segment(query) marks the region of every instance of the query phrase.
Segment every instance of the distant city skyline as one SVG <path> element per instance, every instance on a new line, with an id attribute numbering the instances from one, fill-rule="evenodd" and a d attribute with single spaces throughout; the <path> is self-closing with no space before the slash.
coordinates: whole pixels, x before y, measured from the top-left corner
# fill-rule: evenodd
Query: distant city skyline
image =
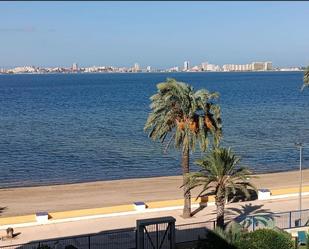
<path id="1" fill-rule="evenodd" d="M 288 67 L 282 68 L 273 66 L 271 61 L 263 61 L 257 62 L 257 61 L 245 64 L 225 64 L 222 66 L 210 63 L 206 61 L 200 64 L 191 66 L 189 61 L 184 61 L 183 67 L 177 66 L 162 69 L 154 68 L 150 66 L 145 67 L 141 67 L 138 63 L 134 63 L 133 67 L 120 67 L 109 65 L 105 65 L 86 67 L 79 67 L 78 63 L 74 62 L 71 67 L 45 67 L 29 66 L 15 67 L 6 69 L 4 68 L 0 68 L 0 74 L 13 74 L 28 73 L 35 74 L 58 73 L 138 73 L 142 72 L 146 73 L 155 72 L 254 72 L 277 71 L 300 71 L 305 68 L 299 67 Z"/>
<path id="2" fill-rule="evenodd" d="M 164 68 L 183 66 L 184 61 L 188 61 L 192 65 L 200 64 L 207 60 L 219 65 L 230 64 L 236 64 L 243 65 L 249 62 L 269 60 L 279 67 L 305 66 L 309 64 L 309 35 L 306 31 L 309 20 L 309 2 L 113 2 L 0 2 L 0 32 L 1 36 L 0 57 L 0 68 L 6 68 L 32 65 L 44 67 L 67 66 L 76 61 L 80 67 L 89 67 L 95 65 L 113 65 L 121 67 L 133 66 L 137 61 L 139 67 Z"/>

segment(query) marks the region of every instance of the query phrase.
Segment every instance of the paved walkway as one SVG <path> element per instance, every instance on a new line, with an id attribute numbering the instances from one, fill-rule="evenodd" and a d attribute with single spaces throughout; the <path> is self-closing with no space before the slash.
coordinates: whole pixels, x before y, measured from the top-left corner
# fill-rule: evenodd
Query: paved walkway
<path id="1" fill-rule="evenodd" d="M 77 184 L 60 185 L 24 188 L 0 189 L 0 217 L 6 217 L 33 214 L 39 211 L 57 212 L 61 211 L 108 207 L 119 205 L 131 204 L 135 201 L 151 202 L 169 200 L 176 200 L 182 198 L 182 189 L 180 189 L 182 182 L 182 176 L 173 176 L 169 177 L 162 177 L 122 180 L 97 182 Z M 299 183 L 298 172 L 287 172 L 271 174 L 263 174 L 252 180 L 258 188 L 269 188 L 273 190 L 285 188 L 297 188 Z M 309 170 L 303 170 L 303 179 L 304 185 L 309 185 Z M 193 195 L 198 192 L 196 190 Z"/>
<path id="2" fill-rule="evenodd" d="M 22 243 L 26 243 L 32 241 L 52 238 L 69 236 L 92 233 L 96 233 L 107 230 L 124 228 L 129 227 L 135 227 L 137 219 L 151 218 L 165 216 L 172 216 L 176 218 L 176 224 L 182 224 L 214 220 L 215 216 L 215 206 L 210 206 L 197 213 L 193 218 L 187 219 L 183 219 L 181 216 L 182 210 L 165 211 L 148 213 L 143 213 L 132 215 L 85 220 L 64 223 L 43 225 L 23 228 L 16 228 L 14 231 L 22 233 L 12 240 L 0 241 L 0 246 L 17 244 Z M 226 210 L 230 209 L 228 217 L 234 217 L 238 215 L 237 213 L 253 214 L 257 212 L 278 212 L 294 210 L 298 210 L 298 198 L 290 198 L 274 200 L 245 202 L 229 204 Z M 303 199 L 303 209 L 309 208 L 309 196 L 305 196 Z M 0 236 L 5 235 L 5 230 L 0 230 Z M 233 210 L 230 208 L 237 208 Z"/>

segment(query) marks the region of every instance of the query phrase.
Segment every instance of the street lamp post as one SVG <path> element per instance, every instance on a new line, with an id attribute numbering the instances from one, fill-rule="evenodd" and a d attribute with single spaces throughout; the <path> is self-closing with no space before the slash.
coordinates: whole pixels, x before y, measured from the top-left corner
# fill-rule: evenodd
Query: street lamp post
<path id="1" fill-rule="evenodd" d="M 301 224 L 301 218 L 302 202 L 302 154 L 303 144 L 301 143 L 295 143 L 295 145 L 298 149 L 299 147 L 299 211 L 300 217 L 299 221 Z"/>

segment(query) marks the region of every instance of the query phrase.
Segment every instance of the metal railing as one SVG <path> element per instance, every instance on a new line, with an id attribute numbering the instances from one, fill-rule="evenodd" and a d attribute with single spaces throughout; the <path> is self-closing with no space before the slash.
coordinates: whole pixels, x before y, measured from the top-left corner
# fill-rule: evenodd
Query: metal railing
<path id="1" fill-rule="evenodd" d="M 216 222 L 214 221 L 207 221 L 209 222 L 192 223 L 190 224 L 176 225 L 176 243 L 180 243 L 187 242 L 196 241 L 200 238 L 204 238 L 206 235 L 206 231 L 209 230 L 213 230 L 216 226 Z"/>
<path id="2" fill-rule="evenodd" d="M 118 249 L 136 249 L 136 228 L 126 228 L 128 229 L 114 230 L 108 231 L 95 234 L 88 234 L 80 236 L 73 236 L 47 240 L 35 241 L 23 244 L 10 245 L 2 246 L 0 241 L 0 248 L 3 249 L 72 249 Z M 175 230 L 176 236 L 176 243 L 180 243 L 193 241 L 197 241 L 199 237 L 201 238 L 205 236 L 207 229 L 215 229 L 215 221 L 210 221 L 208 222 L 203 222 L 187 224 L 177 225 Z"/>
<path id="3" fill-rule="evenodd" d="M 47 240 L 35 241 L 24 244 L 2 246 L 0 241 L 0 248 L 5 249 L 73 249 L 136 249 L 136 228 L 127 228 L 125 229 L 107 231 L 95 234 L 90 234 L 79 236 L 66 237 Z M 281 229 L 289 229 L 299 227 L 309 226 L 309 209 L 299 211 L 294 211 L 246 216 L 245 220 L 247 221 L 247 229 L 250 231 L 266 227 L 277 227 Z M 207 230 L 213 230 L 216 226 L 216 221 L 208 221 L 206 222 L 192 223 L 188 224 L 176 225 L 175 231 L 176 239 L 176 243 L 180 243 L 196 241 L 200 238 L 205 238 Z"/>
<path id="4" fill-rule="evenodd" d="M 260 228 L 269 227 L 277 227 L 281 229 L 291 229 L 293 228 L 309 226 L 309 209 L 305 209 L 307 210 L 296 211 L 292 211 L 276 213 L 271 214 L 259 215 L 248 216 L 247 219 L 250 223 L 249 230 L 255 230 Z"/>
<path id="5" fill-rule="evenodd" d="M 5 246 L 1 246 L 0 248 L 7 249 L 50 249 L 75 249 L 73 248 L 82 249 L 100 249 L 104 248 L 113 249 L 135 249 L 136 245 L 136 235 L 135 228 L 126 228 L 128 229 L 114 230 L 108 231 L 96 234 L 90 234 L 79 236 L 73 236 L 47 240 L 35 241 L 24 244 L 11 245 Z"/>

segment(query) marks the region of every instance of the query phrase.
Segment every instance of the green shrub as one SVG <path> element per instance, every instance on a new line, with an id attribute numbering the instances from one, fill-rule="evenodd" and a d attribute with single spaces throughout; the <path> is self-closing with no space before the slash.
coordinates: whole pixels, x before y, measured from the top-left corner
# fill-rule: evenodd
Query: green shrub
<path id="1" fill-rule="evenodd" d="M 202 240 L 199 240 L 198 245 L 198 249 L 236 249 L 238 248 L 234 245 L 237 245 L 241 238 L 244 233 L 241 226 L 238 224 L 234 222 L 232 222 L 223 229 L 219 227 L 218 227 L 212 231 L 208 231 L 206 234 L 206 238 Z"/>
<path id="2" fill-rule="evenodd" d="M 212 231 L 208 231 L 207 234 L 206 239 L 200 239 L 198 242 L 197 248 L 200 249 L 238 249 L 235 246 L 224 238 L 220 236 L 217 232 Z"/>
<path id="3" fill-rule="evenodd" d="M 237 247 L 240 249 L 294 249 L 294 243 L 293 243 L 291 235 L 289 233 L 282 231 L 278 231 L 271 229 L 259 229 L 255 231 L 250 233 L 245 234 Z"/>

